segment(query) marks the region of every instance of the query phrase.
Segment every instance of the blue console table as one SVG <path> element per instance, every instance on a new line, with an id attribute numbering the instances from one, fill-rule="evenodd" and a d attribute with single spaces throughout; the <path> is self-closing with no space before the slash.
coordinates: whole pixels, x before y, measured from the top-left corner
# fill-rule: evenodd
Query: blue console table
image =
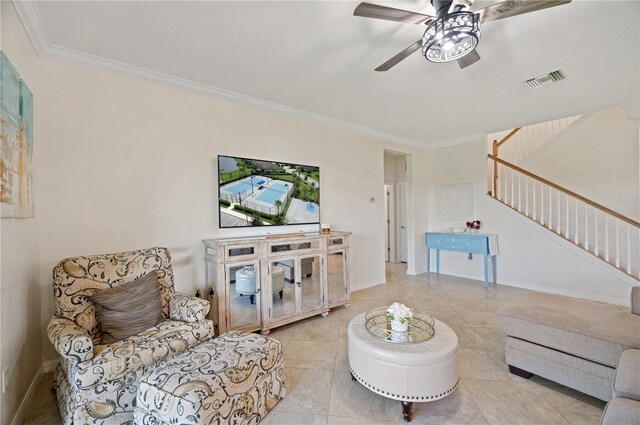
<path id="1" fill-rule="evenodd" d="M 458 234 L 442 232 L 433 233 L 433 231 L 425 234 L 426 238 L 427 254 L 427 269 L 429 277 L 431 272 L 430 265 L 431 249 L 436 249 L 436 273 L 440 273 L 440 250 L 459 252 L 480 254 L 484 256 L 484 287 L 488 287 L 488 259 L 491 257 L 493 273 L 493 283 L 496 283 L 496 256 L 498 252 L 496 235 L 482 234 Z"/>

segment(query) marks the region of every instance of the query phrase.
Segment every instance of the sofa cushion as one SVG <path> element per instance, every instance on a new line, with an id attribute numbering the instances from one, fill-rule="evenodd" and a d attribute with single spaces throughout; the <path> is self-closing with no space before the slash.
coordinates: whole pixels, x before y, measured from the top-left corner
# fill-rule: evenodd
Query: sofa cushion
<path id="1" fill-rule="evenodd" d="M 150 329 L 121 341 L 106 345 L 99 345 L 94 348 L 94 359 L 77 364 L 66 363 L 68 378 L 78 389 L 87 389 L 124 376 L 133 373 L 137 370 L 150 365 L 162 359 L 171 354 L 181 352 L 190 347 L 208 339 L 212 336 L 213 325 L 210 320 L 192 323 L 169 320 L 165 320 Z"/>
<path id="2" fill-rule="evenodd" d="M 94 294 L 92 298 L 95 305 L 96 319 L 102 332 L 102 343 L 108 344 L 125 339 L 142 332 L 158 324 L 162 319 L 162 305 L 160 287 L 156 273 L 153 271 L 140 278 L 121 286 L 103 290 Z"/>
<path id="3" fill-rule="evenodd" d="M 640 401 L 640 350 L 630 349 L 623 352 L 617 367 L 613 388 L 613 393 L 614 397 L 621 397 L 633 399 Z"/>
<path id="4" fill-rule="evenodd" d="M 79 326 L 87 330 L 95 346 L 101 342 L 101 335 L 95 316 L 95 309 L 91 296 L 99 291 L 123 285 L 143 276 L 153 270 L 157 270 L 161 287 L 164 318 L 169 318 L 169 298 L 174 293 L 173 274 L 170 254 L 167 248 L 159 247 L 120 253 L 69 258 L 60 261 L 53 271 L 54 300 L 56 304 L 56 311 L 55 315 L 72 320 Z"/>
<path id="5" fill-rule="evenodd" d="M 503 306 L 496 314 L 497 328 L 505 334 L 615 368 L 623 351 L 628 348 L 640 348 L 640 316 L 621 311 L 613 307 L 600 303 L 561 296 L 539 293 L 529 293 L 518 297 Z"/>
<path id="6" fill-rule="evenodd" d="M 622 398 L 613 398 L 607 405 L 604 411 L 601 421 L 601 425 L 629 425 L 638 424 L 638 418 L 640 418 L 640 402 L 633 400 Z"/>

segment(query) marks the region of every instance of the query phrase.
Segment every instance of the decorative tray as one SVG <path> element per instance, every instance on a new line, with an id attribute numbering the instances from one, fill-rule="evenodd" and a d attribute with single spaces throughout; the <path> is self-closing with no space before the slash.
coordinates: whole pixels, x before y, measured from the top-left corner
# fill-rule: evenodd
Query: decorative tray
<path id="1" fill-rule="evenodd" d="M 409 324 L 407 331 L 396 331 L 392 330 L 390 321 L 386 315 L 387 307 L 380 307 L 370 311 L 365 314 L 365 327 L 370 333 L 379 339 L 393 343 L 421 343 L 430 340 L 435 334 L 434 321 L 432 317 L 426 314 L 414 312 L 413 318 Z"/>

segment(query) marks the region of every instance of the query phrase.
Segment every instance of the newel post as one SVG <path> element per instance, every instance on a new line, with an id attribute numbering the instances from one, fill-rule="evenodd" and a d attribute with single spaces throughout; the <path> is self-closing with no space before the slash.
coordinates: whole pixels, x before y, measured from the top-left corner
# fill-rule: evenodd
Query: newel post
<path id="1" fill-rule="evenodd" d="M 498 165 L 496 160 L 494 158 L 493 163 L 493 195 L 496 199 L 497 197 L 497 189 L 498 169 Z M 494 140 L 492 144 L 492 153 L 494 157 L 498 157 L 498 141 Z"/>

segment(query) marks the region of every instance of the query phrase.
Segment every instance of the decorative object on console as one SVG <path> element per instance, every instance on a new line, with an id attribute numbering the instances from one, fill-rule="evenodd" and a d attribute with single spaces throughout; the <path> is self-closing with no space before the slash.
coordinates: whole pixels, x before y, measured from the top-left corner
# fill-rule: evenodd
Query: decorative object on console
<path id="1" fill-rule="evenodd" d="M 330 224 L 321 224 L 321 233 L 324 234 L 329 234 L 331 233 L 331 229 Z"/>
<path id="2" fill-rule="evenodd" d="M 271 225 L 275 226 L 290 225 L 319 224 L 320 190 L 320 178 L 319 167 L 313 166 L 218 155 L 218 183 L 219 227 L 224 228 Z"/>
<path id="3" fill-rule="evenodd" d="M 477 233 L 478 231 L 481 227 L 481 221 L 479 220 L 474 220 L 470 221 L 467 221 L 466 224 L 467 231 L 470 233 Z"/>

